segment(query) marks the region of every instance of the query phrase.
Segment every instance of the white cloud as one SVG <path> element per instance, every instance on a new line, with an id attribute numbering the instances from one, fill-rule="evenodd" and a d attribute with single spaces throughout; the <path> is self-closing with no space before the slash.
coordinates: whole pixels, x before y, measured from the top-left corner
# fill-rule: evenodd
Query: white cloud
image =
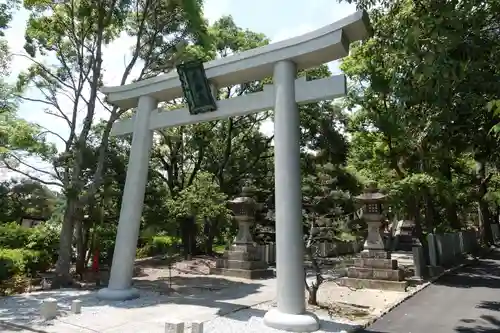
<path id="1" fill-rule="evenodd" d="M 316 29 L 312 25 L 303 23 L 295 27 L 286 29 L 281 29 L 272 39 L 272 43 L 277 42 L 305 34 L 312 31 Z"/>
<path id="2" fill-rule="evenodd" d="M 228 15 L 229 14 L 230 4 L 230 0 L 206 0 L 204 6 L 204 15 L 208 20 L 210 24 L 212 24 L 222 16 L 224 15 Z"/>

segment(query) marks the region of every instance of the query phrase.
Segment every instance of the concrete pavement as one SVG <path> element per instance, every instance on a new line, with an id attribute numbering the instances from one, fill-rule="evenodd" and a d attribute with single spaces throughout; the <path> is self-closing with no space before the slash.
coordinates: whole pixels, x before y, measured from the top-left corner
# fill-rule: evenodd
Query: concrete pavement
<path id="1" fill-rule="evenodd" d="M 361 332 L 366 333 L 482 333 L 500 333 L 500 250 L 497 249 L 479 261 L 454 273 L 448 274 L 408 300 Z"/>

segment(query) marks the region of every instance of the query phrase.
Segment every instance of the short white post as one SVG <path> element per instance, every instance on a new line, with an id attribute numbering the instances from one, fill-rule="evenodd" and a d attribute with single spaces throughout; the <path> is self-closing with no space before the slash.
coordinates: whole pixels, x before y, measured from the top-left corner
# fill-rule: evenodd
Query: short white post
<path id="1" fill-rule="evenodd" d="M 203 322 L 199 321 L 194 321 L 193 323 L 192 321 L 191 332 L 192 333 L 203 333 Z"/>
<path id="2" fill-rule="evenodd" d="M 81 301 L 79 300 L 73 300 L 71 306 L 71 312 L 75 314 L 80 314 L 81 312 Z"/>
<path id="3" fill-rule="evenodd" d="M 125 300 L 139 297 L 138 291 L 131 287 L 134 263 L 136 256 L 136 246 L 139 234 L 140 224 L 144 202 L 144 196 L 148 173 L 148 169 L 153 132 L 149 130 L 150 113 L 157 108 L 157 102 L 152 96 L 143 96 L 139 98 L 138 107 L 135 117 L 133 135 L 122 201 L 117 234 L 108 287 L 100 290 L 97 298 L 108 300 Z"/>
<path id="4" fill-rule="evenodd" d="M 175 320 L 169 320 L 165 325 L 165 333 L 184 333 L 184 322 L 179 321 Z"/>
<path id="5" fill-rule="evenodd" d="M 304 263 L 304 245 L 302 225 L 302 205 L 300 155 L 300 123 L 298 107 L 295 100 L 295 93 L 296 65 L 290 61 L 281 61 L 275 64 L 273 77 L 275 96 L 274 123 L 275 171 L 276 234 L 277 308 L 269 310 L 264 317 L 264 322 L 267 326 L 278 329 L 297 332 L 311 332 L 319 329 L 318 319 L 312 315 L 306 314 L 305 310 Z"/>
<path id="6" fill-rule="evenodd" d="M 44 299 L 41 305 L 40 312 L 43 319 L 47 320 L 54 319 L 57 315 L 57 300 L 53 298 L 48 298 Z"/>

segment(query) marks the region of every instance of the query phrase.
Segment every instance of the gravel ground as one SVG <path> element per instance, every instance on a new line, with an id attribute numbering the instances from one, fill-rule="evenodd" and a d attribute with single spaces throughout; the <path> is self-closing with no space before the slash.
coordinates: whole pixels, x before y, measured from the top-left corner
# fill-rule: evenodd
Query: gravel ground
<path id="1" fill-rule="evenodd" d="M 248 309 L 241 310 L 223 317 L 219 317 L 205 323 L 204 333 L 234 333 L 238 332 L 253 333 L 274 333 L 283 332 L 283 331 L 270 328 L 264 325 L 263 320 L 263 315 L 275 305 L 272 303 L 264 303 Z M 322 333 L 331 332 L 338 333 L 345 332 L 357 326 L 356 324 L 339 318 L 334 320 L 330 319 L 326 313 L 315 311 L 321 321 L 321 329 L 316 333 Z"/>
<path id="2" fill-rule="evenodd" d="M 109 305 L 96 299 L 93 293 L 87 291 L 71 290 L 60 290 L 55 294 L 47 295 L 47 292 L 38 292 L 27 295 L 22 295 L 15 297 L 8 297 L 0 299 L 0 320 L 15 323 L 19 325 L 28 325 L 37 329 L 52 332 L 60 332 L 54 326 L 61 326 L 61 332 L 65 333 L 82 332 L 89 332 L 68 317 L 71 301 L 75 299 L 81 299 L 87 314 L 97 316 L 101 313 L 109 311 Z M 283 332 L 265 326 L 263 322 L 263 316 L 269 309 L 275 306 L 275 302 L 267 302 L 252 307 L 234 312 L 222 317 L 217 317 L 204 323 L 204 333 L 260 333 Z M 141 298 L 114 304 L 114 307 L 129 309 L 151 306 L 165 301 L 165 297 L 153 292 L 147 293 L 143 291 Z M 322 320 L 321 324 L 322 328 L 318 333 L 329 332 L 340 332 L 355 327 L 355 323 L 345 320 L 338 319 L 334 320 L 330 319 L 326 311 L 315 311 Z M 57 298 L 60 311 L 59 316 L 60 321 L 43 322 L 39 316 L 39 305 L 45 297 L 53 297 Z M 154 325 L 143 325 L 148 328 L 148 333 L 163 333 L 162 324 L 158 323 Z M 5 333 L 9 332 L 26 332 L 19 329 L 10 330 L 6 327 L 0 326 L 0 331 Z M 119 332 L 128 333 L 130 328 L 132 332 L 139 333 L 136 328 L 128 327 L 122 327 Z M 119 315 L 118 311 L 112 313 Z"/>
<path id="3" fill-rule="evenodd" d="M 35 327 L 43 332 L 58 333 L 89 333 L 93 332 L 108 333 L 164 333 L 164 323 L 170 318 L 182 319 L 193 318 L 205 320 L 205 333 L 283 332 L 264 326 L 263 321 L 264 314 L 275 305 L 271 300 L 275 292 L 274 279 L 257 282 L 240 281 L 240 279 L 225 279 L 208 275 L 208 269 L 213 263 L 209 260 L 195 260 L 175 266 L 171 287 L 168 281 L 169 272 L 160 265 L 149 266 L 144 262 L 142 274 L 135 279 L 135 285 L 140 289 L 141 297 L 134 300 L 110 303 L 98 300 L 93 291 L 63 289 L 25 294 L 8 297 L 0 297 L 0 333 L 22 333 L 30 331 L 4 328 L 1 322 L 10 322 L 20 325 Z M 318 300 L 323 304 L 328 304 L 332 310 L 312 309 L 321 320 L 321 328 L 320 332 L 341 332 L 352 329 L 370 318 L 379 314 L 385 308 L 405 295 L 405 293 L 387 292 L 371 290 L 353 290 L 337 286 L 333 280 L 345 274 L 341 268 L 334 271 L 326 271 L 327 282 L 322 285 L 318 294 Z M 58 299 L 59 315 L 57 321 L 43 322 L 39 315 L 40 304 L 47 296 Z M 73 315 L 69 312 L 71 304 L 74 299 L 80 299 L 84 310 L 81 315 Z M 241 309 L 241 305 L 254 305 L 249 308 Z M 315 280 L 312 276 L 307 280 Z"/>

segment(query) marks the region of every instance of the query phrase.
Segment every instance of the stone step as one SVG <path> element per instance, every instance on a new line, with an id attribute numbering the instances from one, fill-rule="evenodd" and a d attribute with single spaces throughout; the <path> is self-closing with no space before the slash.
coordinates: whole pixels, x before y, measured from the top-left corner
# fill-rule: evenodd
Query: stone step
<path id="1" fill-rule="evenodd" d="M 368 268 L 387 269 L 391 269 L 393 270 L 398 268 L 398 261 L 395 259 L 389 259 L 367 258 L 355 258 L 354 261 L 354 267 Z"/>
<path id="2" fill-rule="evenodd" d="M 408 281 L 394 281 L 382 280 L 364 279 L 352 278 L 344 277 L 337 280 L 338 285 L 358 289 L 375 289 L 405 292 L 408 285 Z"/>
<path id="3" fill-rule="evenodd" d="M 349 267 L 347 272 L 347 276 L 351 278 L 368 279 L 375 279 L 395 281 L 402 281 L 404 278 L 404 271 L 400 269 L 393 270 L 393 269 L 364 268 L 361 267 Z"/>
<path id="4" fill-rule="evenodd" d="M 263 261 L 252 261 L 232 260 L 218 259 L 216 262 L 216 267 L 218 268 L 241 269 L 246 270 L 263 269 L 267 269 L 268 267 L 267 263 Z"/>
<path id="5" fill-rule="evenodd" d="M 246 270 L 240 269 L 218 268 L 210 268 L 210 274 L 215 275 L 221 275 L 234 277 L 248 279 L 262 279 L 271 278 L 275 276 L 274 270 L 268 269 Z"/>
<path id="6" fill-rule="evenodd" d="M 363 258 L 367 258 L 386 259 L 391 259 L 391 253 L 387 251 L 381 250 L 364 250 L 360 252 L 360 257 Z"/>
<path id="7" fill-rule="evenodd" d="M 259 261 L 260 259 L 260 255 L 255 251 L 248 252 L 240 251 L 226 251 L 223 256 L 224 259 L 232 260 L 245 261 Z"/>

